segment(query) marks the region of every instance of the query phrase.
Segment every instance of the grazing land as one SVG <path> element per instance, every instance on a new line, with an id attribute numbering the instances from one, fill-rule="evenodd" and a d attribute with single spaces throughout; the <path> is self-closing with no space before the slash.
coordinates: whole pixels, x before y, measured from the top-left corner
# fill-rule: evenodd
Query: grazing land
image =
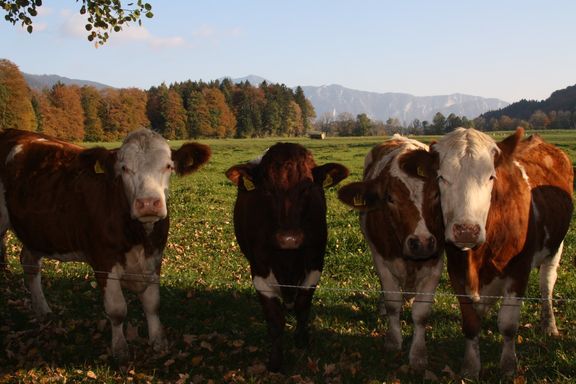
<path id="1" fill-rule="evenodd" d="M 127 293 L 129 310 L 126 333 L 134 361 L 127 367 L 116 367 L 109 350 L 110 328 L 104 313 L 101 296 L 88 265 L 44 261 L 43 278 L 46 297 L 54 312 L 46 321 L 36 321 L 30 308 L 29 294 L 25 291 L 18 257 L 20 245 L 9 232 L 7 271 L 0 274 L 0 382 L 66 382 L 331 383 L 364 383 L 457 382 L 464 346 L 457 301 L 453 296 L 445 273 L 440 283 L 427 333 L 430 367 L 423 376 L 410 372 L 407 355 L 412 330 L 409 307 L 402 314 L 404 345 L 401 353 L 387 353 L 382 346 L 386 325 L 378 316 L 378 282 L 368 250 L 360 232 L 357 214 L 336 200 L 337 187 L 327 191 L 329 237 L 324 272 L 314 299 L 311 344 L 307 350 L 295 349 L 292 338 L 295 320 L 289 317 L 285 343 L 285 373 L 268 375 L 264 365 L 268 355 L 266 328 L 250 277 L 249 268 L 235 241 L 232 223 L 232 209 L 237 190 L 223 174 L 232 165 L 258 157 L 268 147 L 278 141 L 296 141 L 313 151 L 317 164 L 336 161 L 348 166 L 352 174 L 341 185 L 361 179 L 363 158 L 371 147 L 385 138 L 330 138 L 324 141 L 305 139 L 200 140 L 212 147 L 213 155 L 208 164 L 190 177 L 172 179 L 169 201 L 171 224 L 169 240 L 163 264 L 161 284 L 161 315 L 170 343 L 169 351 L 158 354 L 147 346 L 145 319 L 136 296 Z M 574 222 L 566 240 L 555 295 L 556 317 L 562 338 L 545 337 L 539 330 L 539 303 L 529 299 L 523 306 L 517 343 L 520 371 L 514 383 L 572 383 L 576 374 L 576 226 Z M 494 309 L 486 319 L 480 345 L 483 367 L 480 380 L 490 383 L 503 381 L 498 368 L 501 342 Z M 547 140 L 558 145 L 576 161 L 576 132 L 555 131 L 542 133 Z M 533 270 L 527 296 L 539 297 L 537 275 Z M 498 141 L 507 133 L 495 133 Z M 433 137 L 420 137 L 428 143 Z"/>

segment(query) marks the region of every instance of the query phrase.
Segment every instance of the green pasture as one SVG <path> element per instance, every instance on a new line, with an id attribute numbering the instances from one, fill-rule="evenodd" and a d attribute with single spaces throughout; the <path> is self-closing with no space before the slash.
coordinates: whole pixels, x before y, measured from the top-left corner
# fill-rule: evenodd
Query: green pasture
<path id="1" fill-rule="evenodd" d="M 39 322 L 33 316 L 18 260 L 19 246 L 13 235 L 9 234 L 7 272 L 0 273 L 0 383 L 130 382 L 145 383 L 396 383 L 428 382 L 460 383 L 458 376 L 464 349 L 459 310 L 445 274 L 441 282 L 427 331 L 429 370 L 423 375 L 415 375 L 408 367 L 408 351 L 412 330 L 410 311 L 406 306 L 403 316 L 404 347 L 400 353 L 390 354 L 382 346 L 387 322 L 379 318 L 377 309 L 379 285 L 370 256 L 359 229 L 357 215 L 338 201 L 335 187 L 327 191 L 329 236 L 325 267 L 313 306 L 311 344 L 307 350 L 295 349 L 292 340 L 294 319 L 290 318 L 285 338 L 285 370 L 283 374 L 268 374 L 265 369 L 268 350 L 266 329 L 250 278 L 248 265 L 235 242 L 232 220 L 232 209 L 237 190 L 223 175 L 229 166 L 256 158 L 278 139 L 200 140 L 212 147 L 213 155 L 208 164 L 192 176 L 172 179 L 169 201 L 171 220 L 169 243 L 165 253 L 161 283 L 161 315 L 170 343 L 169 351 L 159 354 L 148 348 L 146 324 L 139 302 L 135 296 L 127 293 L 129 311 L 126 332 L 134 360 L 128 367 L 118 367 L 110 357 L 110 328 L 104 313 L 101 295 L 95 284 L 90 268 L 82 264 L 45 261 L 43 279 L 46 297 L 54 312 L 48 320 Z M 533 300 L 523 304 L 517 347 L 520 370 L 514 383 L 573 383 L 576 377 L 576 235 L 574 225 L 567 237 L 556 289 L 556 312 L 561 338 L 548 338 L 539 331 L 539 304 Z M 351 175 L 343 184 L 360 179 L 364 156 L 372 146 L 385 138 L 364 137 L 360 138 L 330 138 L 326 140 L 294 139 L 313 151 L 317 163 L 340 162 L 350 169 Z M 481 381 L 488 383 L 504 381 L 498 368 L 501 342 L 495 310 L 485 320 L 481 343 L 482 364 Z M 576 132 L 547 132 L 542 135 L 576 159 Z M 533 271 L 527 296 L 539 296 L 537 275 Z M 433 138 L 421 137 L 427 143 Z"/>

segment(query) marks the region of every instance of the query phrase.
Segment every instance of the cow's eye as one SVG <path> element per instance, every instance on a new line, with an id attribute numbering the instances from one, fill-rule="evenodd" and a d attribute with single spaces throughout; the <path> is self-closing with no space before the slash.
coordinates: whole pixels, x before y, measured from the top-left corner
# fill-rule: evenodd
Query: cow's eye
<path id="1" fill-rule="evenodd" d="M 489 177 L 489 181 L 494 181 L 496 179 L 496 175 L 494 174 L 493 174 Z"/>
<path id="2" fill-rule="evenodd" d="M 449 184 L 447 180 L 441 175 L 438 175 L 437 178 L 438 182 L 444 184 Z"/>
<path id="3" fill-rule="evenodd" d="M 166 170 L 171 171 L 175 170 L 174 169 L 174 166 L 171 164 L 167 164 L 166 166 Z"/>

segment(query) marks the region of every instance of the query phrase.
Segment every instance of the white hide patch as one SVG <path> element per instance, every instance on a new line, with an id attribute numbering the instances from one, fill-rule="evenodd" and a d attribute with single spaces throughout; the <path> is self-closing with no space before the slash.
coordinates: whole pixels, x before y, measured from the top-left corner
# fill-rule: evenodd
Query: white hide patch
<path id="1" fill-rule="evenodd" d="M 317 270 L 313 270 L 307 274 L 302 286 L 309 289 L 315 287 L 319 283 L 321 275 L 321 272 Z"/>
<path id="2" fill-rule="evenodd" d="M 253 279 L 253 284 L 255 288 L 259 293 L 268 298 L 281 298 L 281 291 L 275 276 L 271 270 L 267 277 L 255 276 Z"/>
<path id="3" fill-rule="evenodd" d="M 8 154 L 6 158 L 5 163 L 6 165 L 10 162 L 14 160 L 15 156 L 22 152 L 23 148 L 23 146 L 22 144 L 18 144 L 14 146 Z"/>
<path id="4" fill-rule="evenodd" d="M 146 257 L 143 245 L 138 245 L 133 247 L 130 251 L 125 254 L 126 258 L 126 262 L 125 267 L 118 263 L 113 267 L 112 271 L 109 275 L 109 279 L 119 279 L 121 285 L 135 292 L 142 292 L 151 284 L 159 284 L 159 277 L 156 272 L 156 268 L 161 262 L 162 253 L 157 253 L 150 257 Z"/>
<path id="5" fill-rule="evenodd" d="M 523 180 L 525 181 L 529 189 L 530 188 L 531 190 L 531 186 L 530 181 L 525 169 L 520 162 L 516 161 L 513 162 L 516 167 L 518 167 L 521 172 Z"/>

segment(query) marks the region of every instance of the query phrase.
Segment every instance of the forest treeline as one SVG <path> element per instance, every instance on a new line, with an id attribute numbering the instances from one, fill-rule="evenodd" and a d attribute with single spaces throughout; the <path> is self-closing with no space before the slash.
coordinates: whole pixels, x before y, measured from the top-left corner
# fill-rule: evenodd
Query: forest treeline
<path id="1" fill-rule="evenodd" d="M 213 138 L 280 137 L 301 136 L 313 131 L 335 136 L 389 135 L 398 132 L 406 134 L 444 134 L 458 127 L 474 127 L 482 131 L 512 130 L 519 126 L 529 129 L 576 129 L 576 86 L 554 92 L 550 98 L 540 102 L 523 100 L 498 111 L 491 111 L 471 120 L 464 116 L 435 114 L 431 121 L 415 119 L 407 123 L 391 117 L 384 122 L 372 120 L 365 114 L 325 114 L 317 118 L 314 108 L 300 86 L 294 90 L 282 84 L 261 83 L 258 87 L 246 82 L 236 84 L 229 79 L 205 83 L 189 81 L 152 87 L 148 90 L 133 88 L 99 90 L 94 87 L 57 84 L 41 91 L 30 89 L 18 67 L 8 60 L 0 60 L 0 130 L 13 127 L 43 133 L 72 141 L 120 141 L 128 132 L 141 127 L 149 127 L 170 139 Z"/>
<path id="2" fill-rule="evenodd" d="M 256 87 L 247 82 L 236 84 L 229 79 L 207 83 L 189 81 L 153 87 L 146 91 L 135 88 L 117 89 L 111 88 L 99 90 L 91 86 L 66 85 L 59 83 L 50 88 L 39 91 L 30 89 L 18 67 L 8 60 L 0 60 L 0 129 L 17 128 L 44 133 L 72 141 L 114 141 L 122 139 L 129 132 L 140 127 L 149 127 L 170 139 L 246 137 L 281 136 L 301 136 L 311 130 L 315 112 L 313 106 L 305 97 L 300 87 L 293 90 L 284 85 L 263 83 Z"/>

